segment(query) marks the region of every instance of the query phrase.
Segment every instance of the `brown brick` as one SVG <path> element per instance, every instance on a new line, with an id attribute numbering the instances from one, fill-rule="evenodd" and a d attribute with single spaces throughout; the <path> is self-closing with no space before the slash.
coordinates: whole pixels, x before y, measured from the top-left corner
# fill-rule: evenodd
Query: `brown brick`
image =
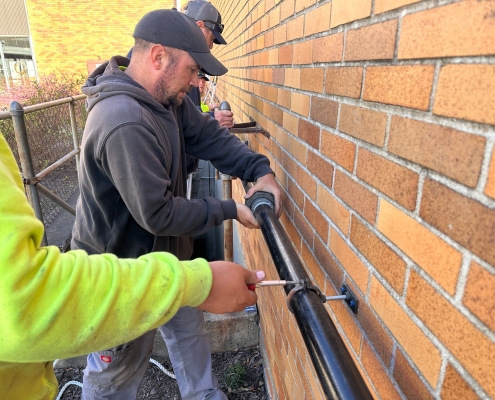
<path id="1" fill-rule="evenodd" d="M 468 400 L 475 400 L 479 399 L 479 397 L 462 377 L 454 368 L 450 363 L 447 367 L 444 380 L 441 391 L 440 395 L 443 400 L 455 400 L 459 399 Z"/>
<path id="2" fill-rule="evenodd" d="M 314 201 L 316 201 L 316 194 L 317 186 L 316 182 L 313 177 L 306 172 L 303 168 L 297 166 L 297 174 L 296 178 L 298 183 L 309 197 Z"/>
<path id="3" fill-rule="evenodd" d="M 273 29 L 269 31 L 265 34 L 264 42 L 266 47 L 270 47 L 273 46 L 274 42 L 274 31 Z"/>
<path id="4" fill-rule="evenodd" d="M 323 211 L 334 223 L 341 231 L 344 235 L 348 236 L 350 219 L 350 213 L 342 204 L 338 202 L 337 198 L 330 192 L 325 189 L 320 185 L 318 188 L 318 194 L 317 203 Z"/>
<path id="5" fill-rule="evenodd" d="M 274 68 L 273 70 L 273 74 L 272 76 L 274 85 L 275 84 L 282 85 L 284 84 L 285 74 L 285 69 L 283 68 Z"/>
<path id="6" fill-rule="evenodd" d="M 296 0 L 296 2 L 295 9 L 296 13 L 315 4 L 316 2 L 316 0 Z"/>
<path id="7" fill-rule="evenodd" d="M 304 209 L 304 195 L 303 193 L 296 185 L 291 179 L 289 179 L 288 186 L 288 191 L 290 196 L 294 200 L 298 207 L 302 210 Z"/>
<path id="8" fill-rule="evenodd" d="M 289 109 L 290 107 L 291 92 L 287 90 L 278 88 L 277 93 L 277 104 L 284 107 Z"/>
<path id="9" fill-rule="evenodd" d="M 337 169 L 334 186 L 336 195 L 339 197 L 364 218 L 373 225 L 376 219 L 377 203 L 378 197 L 363 186 L 347 176 L 347 175 Z"/>
<path id="10" fill-rule="evenodd" d="M 322 217 L 321 213 L 316 209 L 310 201 L 305 201 L 304 212 L 305 217 L 309 220 L 311 224 L 314 228 L 316 232 L 323 240 L 327 240 L 328 237 L 329 225 L 326 219 Z"/>
<path id="11" fill-rule="evenodd" d="M 299 232 L 301 236 L 306 242 L 313 243 L 314 235 L 313 227 L 308 222 L 299 209 L 294 209 L 294 224 Z"/>
<path id="12" fill-rule="evenodd" d="M 495 331 L 495 305 L 493 301 L 493 295 L 495 292 L 495 276 L 475 262 L 472 261 L 463 298 L 464 305 L 493 331 Z"/>
<path id="13" fill-rule="evenodd" d="M 494 232 L 495 222 L 495 210 L 487 207 L 473 200 L 469 199 L 437 182 L 427 179 L 424 185 L 421 203 L 420 216 L 426 221 L 474 253 L 492 264 L 495 264 L 495 236 Z"/>
<path id="14" fill-rule="evenodd" d="M 317 237 L 314 242 L 314 254 L 316 258 L 322 266 L 331 280 L 335 286 L 340 287 L 343 281 L 343 273 L 341 269 L 336 262 L 334 258 L 328 250 L 327 246 L 321 242 L 321 240 Z"/>
<path id="15" fill-rule="evenodd" d="M 315 279 L 316 282 L 319 287 L 324 287 L 325 283 L 325 276 L 321 268 L 318 264 L 315 257 L 311 251 L 303 241 L 302 247 L 302 251 L 301 255 L 302 259 L 306 265 L 308 270 Z"/>
<path id="16" fill-rule="evenodd" d="M 483 123 L 491 124 L 495 124 L 495 107 L 492 106 L 495 102 L 495 65 L 481 65 L 457 64 L 455 65 L 447 65 L 441 68 L 439 80 L 433 110 L 434 114 L 470 120 Z"/>
<path id="17" fill-rule="evenodd" d="M 289 17 L 293 16 L 294 15 L 295 5 L 295 1 L 293 0 L 286 0 L 281 3 L 281 19 L 282 21 Z"/>
<path id="18" fill-rule="evenodd" d="M 402 294 L 406 270 L 406 263 L 388 246 L 354 216 L 353 215 L 352 220 L 350 239 L 356 247 L 375 267 L 378 271 L 397 292 L 399 295 Z"/>
<path id="19" fill-rule="evenodd" d="M 411 309 L 425 324 L 432 332 L 447 348 L 451 353 L 471 375 L 474 379 L 478 381 L 491 398 L 495 397 L 495 381 L 493 377 L 493 366 L 495 362 L 495 344 L 481 332 L 446 299 L 441 295 L 415 272 L 411 271 L 408 287 L 406 302 Z"/>
<path id="20" fill-rule="evenodd" d="M 495 198 L 495 153 L 493 150 L 492 152 L 491 159 L 491 163 L 489 168 L 487 182 L 485 188 L 485 194 L 493 198 Z"/>
<path id="21" fill-rule="evenodd" d="M 283 161 L 282 163 L 284 167 L 292 178 L 295 179 L 297 178 L 297 165 L 295 161 L 291 156 L 290 154 L 283 153 Z"/>
<path id="22" fill-rule="evenodd" d="M 454 129 L 405 118 L 394 116 L 391 123 L 390 134 L 388 145 L 388 150 L 404 158 L 441 173 L 470 187 L 475 187 L 478 181 L 482 164 L 486 139 L 482 137 L 462 132 Z"/>
<path id="23" fill-rule="evenodd" d="M 330 302 L 326 304 L 333 312 L 344 333 L 351 345 L 354 351 L 359 353 L 361 343 L 362 339 L 362 333 L 354 319 L 349 311 L 347 304 L 343 302 Z M 331 291 L 326 291 L 331 295 L 338 295 L 332 289 Z"/>
<path id="24" fill-rule="evenodd" d="M 449 294 L 454 294 L 463 255 L 453 248 L 425 227 L 401 211 L 384 200 L 381 200 L 377 228 L 386 236 L 444 288 Z"/>
<path id="25" fill-rule="evenodd" d="M 298 253 L 301 247 L 301 236 L 300 234 L 295 227 L 293 223 L 289 218 L 287 214 L 283 212 L 281 216 L 280 215 L 280 220 L 282 224 L 287 232 L 288 235 L 292 241 Z"/>
<path id="26" fill-rule="evenodd" d="M 396 353 L 395 364 L 393 374 L 393 376 L 407 399 L 428 400 L 433 400 L 433 397 L 427 388 L 419 378 L 401 351 L 398 349 Z"/>
<path id="27" fill-rule="evenodd" d="M 375 354 L 366 340 L 363 340 L 361 360 L 365 369 L 378 392 L 383 399 L 401 399 L 401 398 L 391 381 L 388 375 L 388 371 L 384 368 L 378 360 Z"/>
<path id="28" fill-rule="evenodd" d="M 390 59 L 394 58 L 395 41 L 397 30 L 397 19 L 388 21 L 364 27 L 359 29 L 347 31 L 345 51 L 344 57 L 345 61 L 364 60 Z"/>
<path id="29" fill-rule="evenodd" d="M 410 4 L 415 3 L 420 1 L 422 0 L 375 0 L 374 14 L 378 14 Z"/>
<path id="30" fill-rule="evenodd" d="M 366 293 L 369 279 L 369 272 L 367 268 L 348 245 L 332 227 L 331 229 L 329 243 L 330 249 L 339 261 L 355 283 L 363 293 Z"/>
<path id="31" fill-rule="evenodd" d="M 279 48 L 279 64 L 292 64 L 293 49 L 293 45 L 287 45 Z"/>
<path id="32" fill-rule="evenodd" d="M 338 103 L 330 100 L 328 100 L 313 96 L 311 102 L 311 119 L 315 121 L 319 122 L 332 128 L 336 128 L 338 113 Z"/>
<path id="33" fill-rule="evenodd" d="M 274 33 L 274 43 L 275 45 L 280 44 L 286 42 L 287 38 L 287 26 L 288 25 L 284 24 L 280 26 L 275 28 Z"/>
<path id="34" fill-rule="evenodd" d="M 304 15 L 302 15 L 298 17 L 287 22 L 287 36 L 286 40 L 289 41 L 303 37 L 304 27 Z"/>
<path id="35" fill-rule="evenodd" d="M 267 117 L 271 119 L 276 123 L 280 125 L 284 124 L 283 123 L 283 112 L 279 107 L 271 105 L 272 104 L 266 103 L 264 105 L 264 113 Z"/>
<path id="36" fill-rule="evenodd" d="M 368 109 L 343 104 L 341 105 L 339 130 L 350 135 L 381 147 L 384 145 L 387 120 L 386 114 Z"/>
<path id="37" fill-rule="evenodd" d="M 404 16 L 402 23 L 398 56 L 400 58 L 431 58 L 465 56 L 472 56 L 491 55 L 495 54 L 495 25 L 492 20 L 495 12 L 495 5 L 490 1 L 462 1 L 457 3 L 435 8 Z M 461 25 L 465 29 L 458 29 Z"/>
<path id="38" fill-rule="evenodd" d="M 424 334 L 405 312 L 388 291 L 376 278 L 372 276 L 371 287 L 369 297 L 370 304 L 382 320 L 385 325 L 391 332 L 430 384 L 435 388 L 439 375 L 442 359 L 439 351 Z"/>
<path id="39" fill-rule="evenodd" d="M 434 71 L 434 65 L 408 65 L 404 66 L 386 66 L 368 67 L 366 71 L 365 85 L 364 89 L 363 98 L 365 100 L 401 106 L 423 110 L 427 110 L 432 86 Z"/>
<path id="40" fill-rule="evenodd" d="M 283 127 L 288 131 L 297 137 L 298 133 L 299 118 L 295 116 L 293 116 L 285 112 L 283 114 Z"/>
<path id="41" fill-rule="evenodd" d="M 361 179 L 385 194 L 405 207 L 410 210 L 414 210 L 415 208 L 418 186 L 419 175 L 416 173 L 406 168 L 364 149 L 360 149 L 358 155 L 356 175 Z"/>
<path id="42" fill-rule="evenodd" d="M 344 36 L 343 32 L 315 39 L 314 39 L 313 43 L 314 47 L 313 52 L 313 62 L 333 62 L 342 60 L 343 48 L 343 40 Z"/>
<path id="43" fill-rule="evenodd" d="M 300 89 L 320 93 L 323 91 L 324 69 L 322 68 L 301 68 L 301 76 Z"/>
<path id="44" fill-rule="evenodd" d="M 363 71 L 363 67 L 331 67 L 326 69 L 326 74 L 325 93 L 330 94 L 355 98 L 359 98 L 361 93 Z"/>
<path id="45" fill-rule="evenodd" d="M 313 46 L 313 40 L 303 42 L 294 44 L 294 48 L 293 63 L 296 64 L 309 64 L 312 62 L 313 54 L 312 56 Z"/>
<path id="46" fill-rule="evenodd" d="M 292 157 L 293 156 L 298 161 L 302 164 L 304 165 L 306 164 L 307 156 L 308 151 L 306 146 L 294 137 L 290 137 L 289 140 L 289 148 L 288 150 Z"/>
<path id="47" fill-rule="evenodd" d="M 309 36 L 318 33 L 328 31 L 330 28 L 330 21 L 331 3 L 327 3 L 314 9 L 306 14 L 305 21 L 304 36 Z"/>
<path id="48" fill-rule="evenodd" d="M 322 130 L 321 153 L 328 157 L 346 169 L 351 172 L 353 171 L 356 148 L 355 144 L 329 132 Z"/>
<path id="49" fill-rule="evenodd" d="M 300 69 L 296 68 L 286 68 L 285 71 L 285 86 L 287 86 L 298 89 L 300 86 Z"/>
<path id="50" fill-rule="evenodd" d="M 297 113 L 306 117 L 309 117 L 310 96 L 303 94 L 295 92 L 291 92 L 291 110 Z"/>
<path id="51" fill-rule="evenodd" d="M 308 151 L 307 160 L 307 166 L 308 170 L 327 186 L 330 188 L 332 187 L 333 177 L 333 173 L 334 167 L 318 155 L 312 151 Z"/>
<path id="52" fill-rule="evenodd" d="M 320 129 L 319 127 L 301 119 L 299 123 L 298 137 L 316 149 L 320 148 L 319 147 L 320 137 Z"/>
<path id="53" fill-rule="evenodd" d="M 332 0 L 331 25 L 332 28 L 337 26 L 343 24 L 350 22 L 370 16 L 371 12 L 371 8 L 372 0 Z"/>

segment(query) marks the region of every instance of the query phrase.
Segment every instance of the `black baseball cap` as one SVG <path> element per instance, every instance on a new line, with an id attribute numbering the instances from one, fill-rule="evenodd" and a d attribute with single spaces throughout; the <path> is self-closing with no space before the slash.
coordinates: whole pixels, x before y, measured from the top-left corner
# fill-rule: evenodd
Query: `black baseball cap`
<path id="1" fill-rule="evenodd" d="M 227 43 L 221 35 L 222 31 L 223 33 L 224 26 L 221 22 L 221 16 L 217 9 L 209 2 L 204 0 L 195 0 L 189 1 L 184 10 L 184 14 L 196 21 L 203 21 L 205 25 L 211 30 L 215 38 L 213 43 L 226 45 Z"/>
<path id="2" fill-rule="evenodd" d="M 187 51 L 194 60 L 200 65 L 202 70 L 209 75 L 218 76 L 225 74 L 228 70 L 225 66 L 212 55 L 201 30 L 191 19 L 174 9 L 162 9 L 149 12 L 143 16 L 136 26 L 133 35 L 134 38 L 138 38 L 148 42 L 179 49 Z"/>

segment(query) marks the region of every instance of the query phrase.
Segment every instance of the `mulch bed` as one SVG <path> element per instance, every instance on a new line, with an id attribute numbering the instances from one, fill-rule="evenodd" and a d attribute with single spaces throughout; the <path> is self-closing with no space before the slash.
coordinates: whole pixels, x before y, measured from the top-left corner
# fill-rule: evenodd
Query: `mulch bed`
<path id="1" fill-rule="evenodd" d="M 212 358 L 213 370 L 218 379 L 220 387 L 230 400 L 269 400 L 265 388 L 263 372 L 263 360 L 258 347 L 213 354 Z M 177 400 L 181 399 L 176 381 L 166 375 L 156 366 L 150 363 L 138 393 L 138 399 L 160 400 L 165 399 Z M 65 383 L 71 380 L 82 382 L 83 369 L 75 368 L 66 368 L 64 369 L 56 369 L 55 373 L 59 382 L 59 388 L 62 388 Z M 75 385 L 69 385 L 60 400 L 81 400 L 81 388 Z M 173 371 L 170 364 L 167 360 L 161 364 L 169 371 Z"/>

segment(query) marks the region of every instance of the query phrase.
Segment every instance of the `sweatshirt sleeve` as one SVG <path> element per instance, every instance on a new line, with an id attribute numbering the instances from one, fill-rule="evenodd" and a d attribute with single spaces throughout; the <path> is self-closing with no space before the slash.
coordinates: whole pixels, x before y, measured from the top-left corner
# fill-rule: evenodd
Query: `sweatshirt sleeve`
<path id="1" fill-rule="evenodd" d="M 36 362 L 70 357 L 108 348 L 131 340 L 168 321 L 181 306 L 197 306 L 205 300 L 211 288 L 212 276 L 208 263 L 201 259 L 181 263 L 172 255 L 165 253 L 152 253 L 135 260 L 118 258 L 108 254 L 88 256 L 84 251 L 73 251 L 61 254 L 56 246 L 40 247 L 43 231 L 43 224 L 36 219 L 26 198 L 16 163 L 3 137 L 0 135 L 0 232 L 0 319 L 2 323 L 2 333 L 0 337 L 0 361 L 13 362 Z"/>

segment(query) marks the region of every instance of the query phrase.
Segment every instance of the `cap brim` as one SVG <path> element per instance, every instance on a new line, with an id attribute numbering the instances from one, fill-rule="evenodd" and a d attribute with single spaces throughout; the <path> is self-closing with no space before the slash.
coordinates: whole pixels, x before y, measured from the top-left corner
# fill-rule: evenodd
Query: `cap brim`
<path id="1" fill-rule="evenodd" d="M 220 76 L 225 74 L 228 70 L 223 64 L 214 57 L 211 53 L 201 52 L 192 52 L 188 52 L 195 61 L 200 65 L 202 70 L 208 75 L 215 76 Z"/>
<path id="2" fill-rule="evenodd" d="M 210 29 L 212 32 L 215 38 L 214 41 L 215 44 L 219 44 L 226 45 L 227 43 L 224 38 L 223 38 L 219 32 L 214 29 Z"/>

